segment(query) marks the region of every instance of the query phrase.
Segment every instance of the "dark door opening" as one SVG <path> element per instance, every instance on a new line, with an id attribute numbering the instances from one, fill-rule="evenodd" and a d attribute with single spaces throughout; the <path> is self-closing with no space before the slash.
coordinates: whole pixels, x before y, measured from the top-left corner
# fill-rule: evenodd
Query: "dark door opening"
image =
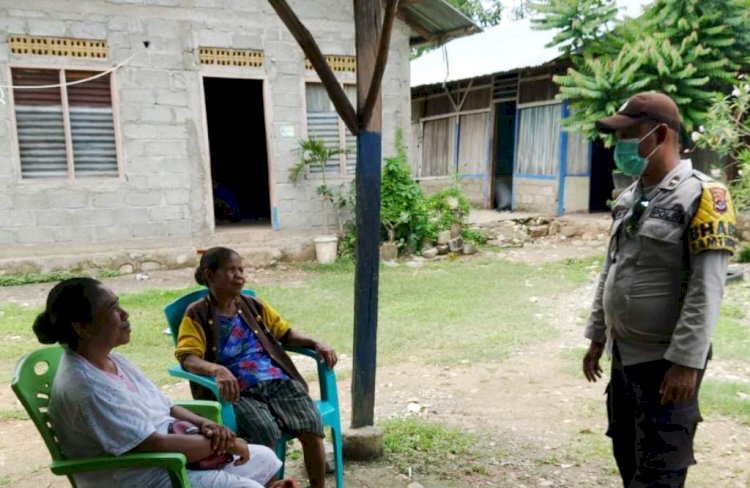
<path id="1" fill-rule="evenodd" d="M 615 168 L 612 148 L 607 149 L 599 138 L 592 142 L 592 159 L 591 168 L 590 191 L 589 208 L 590 212 L 601 212 L 610 210 L 608 203 L 612 198 L 612 191 L 614 188 L 612 177 L 612 172 Z"/>
<path id="2" fill-rule="evenodd" d="M 494 162 L 493 183 L 493 207 L 499 210 L 510 210 L 512 202 L 513 168 L 513 160 L 515 148 L 515 126 L 516 102 L 509 101 L 496 103 L 496 119 L 494 139 Z"/>
<path id="3" fill-rule="evenodd" d="M 217 224 L 232 223 L 270 223 L 271 216 L 268 162 L 262 80 L 214 78 L 204 78 L 204 84 L 213 189 L 214 213 Z"/>

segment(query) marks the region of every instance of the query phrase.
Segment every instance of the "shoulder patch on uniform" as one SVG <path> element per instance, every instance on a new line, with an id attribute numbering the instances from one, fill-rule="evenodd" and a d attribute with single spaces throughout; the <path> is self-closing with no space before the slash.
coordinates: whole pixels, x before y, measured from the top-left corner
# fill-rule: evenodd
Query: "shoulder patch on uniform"
<path id="1" fill-rule="evenodd" d="M 712 181 L 704 182 L 699 207 L 690 225 L 689 234 L 689 245 L 691 253 L 698 254 L 707 250 L 723 250 L 734 252 L 737 245 L 737 236 L 735 212 L 728 190 L 720 183 Z"/>

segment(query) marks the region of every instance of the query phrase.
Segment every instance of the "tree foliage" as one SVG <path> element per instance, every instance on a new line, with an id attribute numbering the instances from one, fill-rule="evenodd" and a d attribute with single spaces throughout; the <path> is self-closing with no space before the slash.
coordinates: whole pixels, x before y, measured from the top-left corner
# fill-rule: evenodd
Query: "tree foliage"
<path id="1" fill-rule="evenodd" d="M 692 139 L 698 147 L 714 150 L 729 163 L 726 168 L 728 175 L 733 178 L 730 184 L 732 196 L 737 210 L 745 211 L 750 208 L 750 83 L 744 75 L 740 75 L 730 95 L 724 96 L 717 94 L 713 103 L 710 108 L 704 125 L 699 126 L 697 130 L 692 133 Z"/>
<path id="2" fill-rule="evenodd" d="M 632 95 L 641 91 L 652 90 L 664 92 L 674 99 L 680 109 L 686 132 L 703 123 L 717 91 L 728 91 L 739 70 L 747 66 L 750 59 L 750 0 L 657 0 L 647 8 L 641 18 L 624 20 L 613 29 L 614 13 L 611 0 L 551 0 L 535 7 L 544 16 L 535 23 L 541 29 L 562 29 L 553 42 L 569 55 L 572 65 L 567 74 L 553 79 L 562 87 L 558 99 L 569 100 L 572 111 L 565 124 L 572 130 L 580 131 L 589 137 L 596 137 L 594 121 L 613 113 Z"/>
<path id="3" fill-rule="evenodd" d="M 503 6 L 501 0 L 491 0 L 487 1 L 477 0 L 448 0 L 448 2 L 454 6 L 460 11 L 483 27 L 497 25 L 500 21 L 502 16 Z"/>
<path id="4" fill-rule="evenodd" d="M 598 47 L 601 43 L 597 41 L 605 34 L 608 24 L 614 22 L 617 12 L 614 0 L 551 0 L 542 2 L 531 2 L 530 8 L 542 15 L 532 19 L 532 24 L 539 29 L 555 29 L 559 31 L 548 46 L 558 46 L 561 51 L 567 55 L 582 53 L 587 47 Z"/>

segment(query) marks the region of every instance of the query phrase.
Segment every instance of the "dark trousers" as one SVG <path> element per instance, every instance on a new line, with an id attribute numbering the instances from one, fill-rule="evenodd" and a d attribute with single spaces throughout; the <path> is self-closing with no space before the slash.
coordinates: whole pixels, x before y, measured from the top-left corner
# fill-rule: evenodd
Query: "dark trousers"
<path id="1" fill-rule="evenodd" d="M 695 463 L 693 452 L 693 441 L 697 425 L 701 420 L 698 402 L 698 393 L 704 370 L 699 372 L 695 396 L 689 400 L 661 404 L 660 386 L 665 374 L 672 364 L 665 359 L 624 367 L 616 343 L 613 352 L 611 378 L 607 390 L 607 406 L 609 427 L 606 435 L 612 438 L 614 455 L 625 488 L 684 488 L 688 467 Z"/>

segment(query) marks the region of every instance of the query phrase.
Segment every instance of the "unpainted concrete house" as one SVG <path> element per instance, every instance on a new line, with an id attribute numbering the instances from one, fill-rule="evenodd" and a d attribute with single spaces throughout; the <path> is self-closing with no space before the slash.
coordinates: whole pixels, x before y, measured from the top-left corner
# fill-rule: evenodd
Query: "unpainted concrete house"
<path id="1" fill-rule="evenodd" d="M 457 178 L 472 203 L 480 207 L 540 212 L 560 215 L 568 212 L 605 210 L 612 191 L 611 170 L 614 166 L 611 154 L 598 143 L 592 143 L 579 135 L 562 130 L 561 122 L 568 114 L 568 105 L 555 99 L 559 87 L 552 81 L 552 75 L 565 73 L 568 64 L 555 47 L 546 47 L 553 37 L 553 32 L 533 30 L 528 19 L 504 23 L 476 34 L 449 42 L 442 48 L 431 51 L 411 63 L 412 119 L 410 157 L 415 175 L 427 191 L 443 188 Z M 592 166 L 592 158 L 599 162 Z"/>
<path id="2" fill-rule="evenodd" d="M 0 0 L 0 85 L 4 86 L 0 106 L 0 244 L 89 243 L 154 238 L 175 238 L 174 243 L 215 232 L 214 192 L 229 191 L 234 220 L 263 229 L 310 229 L 321 225 L 323 220 L 315 174 L 299 185 L 291 185 L 288 172 L 296 160 L 298 140 L 312 135 L 342 147 L 354 146 L 354 141 L 332 107 L 326 93 L 299 46 L 265 0 Z M 414 0 L 399 9 L 383 86 L 383 127 L 384 155 L 393 154 L 396 129 L 410 130 L 409 58 L 411 47 L 477 30 L 471 21 L 440 0 Z M 352 1 L 339 0 L 292 0 L 291 5 L 315 37 L 345 90 L 353 95 L 356 82 Z M 351 181 L 356 170 L 355 154 L 351 153 L 330 161 L 327 171 L 333 183 Z"/>

